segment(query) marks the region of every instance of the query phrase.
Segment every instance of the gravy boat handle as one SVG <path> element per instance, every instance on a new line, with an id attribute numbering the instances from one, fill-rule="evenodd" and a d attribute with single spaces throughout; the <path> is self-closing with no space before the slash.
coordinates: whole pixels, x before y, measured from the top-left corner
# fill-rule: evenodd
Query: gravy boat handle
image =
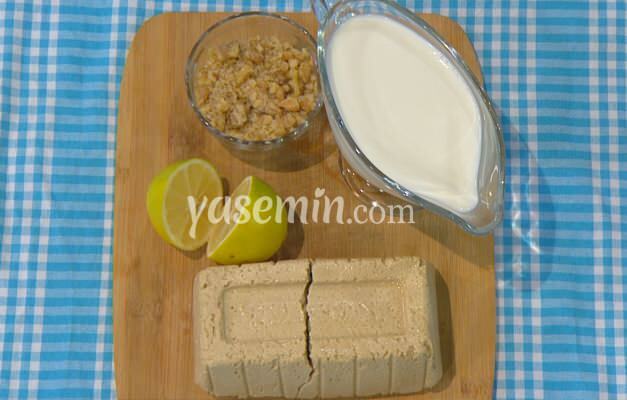
<path id="1" fill-rule="evenodd" d="M 336 3 L 340 0 L 310 0 L 311 6 L 318 21 L 321 26 L 324 21 L 329 10 Z"/>

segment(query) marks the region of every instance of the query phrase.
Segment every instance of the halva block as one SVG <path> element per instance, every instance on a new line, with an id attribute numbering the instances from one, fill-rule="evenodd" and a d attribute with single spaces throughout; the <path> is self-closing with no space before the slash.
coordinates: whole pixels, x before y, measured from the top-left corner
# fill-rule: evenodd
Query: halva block
<path id="1" fill-rule="evenodd" d="M 198 273 L 194 287 L 194 329 L 196 360 L 196 382 L 217 397 L 261 397 L 316 398 L 359 397 L 417 392 L 435 385 L 441 377 L 442 371 L 437 324 L 437 310 L 433 268 L 414 256 L 388 259 L 318 260 L 299 260 L 224 267 L 212 267 Z"/>

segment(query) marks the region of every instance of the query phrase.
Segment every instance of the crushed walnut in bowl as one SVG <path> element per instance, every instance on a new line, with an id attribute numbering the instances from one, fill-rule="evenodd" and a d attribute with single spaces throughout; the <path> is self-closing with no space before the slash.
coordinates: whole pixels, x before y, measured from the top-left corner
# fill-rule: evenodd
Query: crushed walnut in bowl
<path id="1" fill-rule="evenodd" d="M 204 125 L 213 133 L 225 141 L 239 148 L 255 148 L 275 145 L 303 134 L 313 119 L 320 111 L 322 105 L 315 59 L 315 42 L 306 30 L 295 22 L 278 15 L 262 13 L 244 13 L 226 19 L 211 27 L 199 40 L 193 49 L 187 64 L 186 79 L 188 94 L 193 107 Z"/>

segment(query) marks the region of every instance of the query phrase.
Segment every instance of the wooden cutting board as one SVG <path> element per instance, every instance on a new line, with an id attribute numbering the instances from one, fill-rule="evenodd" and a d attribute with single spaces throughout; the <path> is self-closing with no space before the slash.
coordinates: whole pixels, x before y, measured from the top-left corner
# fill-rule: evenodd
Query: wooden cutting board
<path id="1" fill-rule="evenodd" d="M 203 252 L 185 253 L 166 245 L 151 228 L 145 208 L 145 197 L 150 180 L 159 170 L 174 161 L 195 156 L 210 160 L 233 189 L 247 174 L 259 175 L 284 196 L 314 196 L 315 187 L 324 188 L 330 197 L 344 196 L 349 211 L 358 203 L 342 180 L 338 168 L 338 154 L 326 124 L 319 135 L 312 135 L 306 148 L 297 149 L 298 157 L 284 157 L 282 165 L 244 161 L 233 156 L 200 124 L 188 103 L 183 78 L 186 59 L 197 38 L 212 24 L 228 15 L 221 13 L 169 13 L 150 19 L 136 35 L 129 52 L 122 82 L 118 124 L 114 222 L 114 353 L 117 390 L 120 399 L 207 399 L 211 398 L 193 383 L 192 327 L 191 308 L 193 278 L 197 271 L 210 265 Z M 277 258 L 311 258 L 419 255 L 432 263 L 439 272 L 437 292 L 445 374 L 441 382 L 432 392 L 403 398 L 430 399 L 488 399 L 492 393 L 495 345 L 495 292 L 492 236 L 472 237 L 445 219 L 424 211 L 417 214 L 415 225 L 383 224 L 297 224 L 290 226 L 288 239 Z M 479 64 L 470 41 L 458 24 L 444 17 L 424 14 L 425 19 L 457 49 L 477 76 L 481 77 Z M 287 14 L 315 33 L 316 23 L 313 14 Z"/>

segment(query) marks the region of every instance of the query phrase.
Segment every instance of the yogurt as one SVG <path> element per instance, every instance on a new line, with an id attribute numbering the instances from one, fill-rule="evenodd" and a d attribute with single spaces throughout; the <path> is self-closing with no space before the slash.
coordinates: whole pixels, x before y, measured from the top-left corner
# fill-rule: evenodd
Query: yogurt
<path id="1" fill-rule="evenodd" d="M 478 202 L 478 185 L 477 180 L 481 151 L 481 120 L 479 107 L 469 86 L 444 56 L 424 39 L 402 24 L 384 16 L 366 15 L 354 17 L 342 24 L 335 32 L 328 47 L 327 65 L 333 96 L 343 121 L 353 139 L 364 154 L 378 169 L 396 182 L 420 196 L 453 212 L 462 213 L 474 209 Z"/>

